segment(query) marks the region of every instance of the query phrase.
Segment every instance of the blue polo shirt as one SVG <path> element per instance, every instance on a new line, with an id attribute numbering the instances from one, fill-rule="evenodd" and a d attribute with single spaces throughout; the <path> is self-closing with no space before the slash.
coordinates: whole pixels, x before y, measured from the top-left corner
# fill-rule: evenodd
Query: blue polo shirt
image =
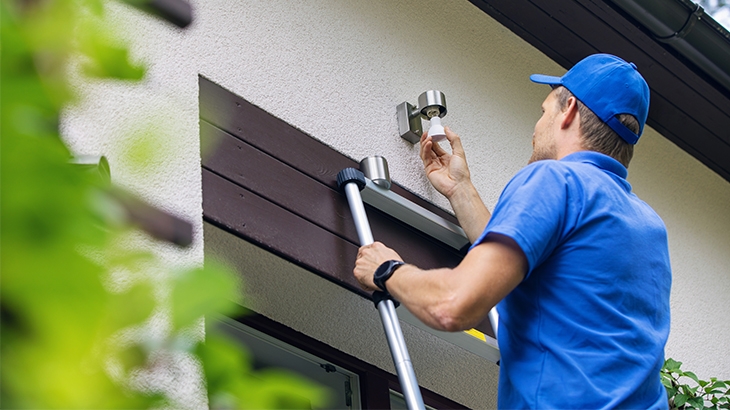
<path id="1" fill-rule="evenodd" d="M 631 191 L 626 168 L 612 158 L 596 152 L 582 151 L 559 160 L 538 161 L 522 169 L 506 186 L 482 236 L 474 243 L 476 247 L 488 233 L 498 233 L 514 239 L 527 257 L 529 268 L 525 278 L 499 305 L 499 345 L 501 354 L 498 405 L 504 409 L 539 408 L 637 408 L 667 408 L 667 394 L 659 379 L 670 322 L 669 305 L 671 278 L 666 229 L 660 217 Z"/>

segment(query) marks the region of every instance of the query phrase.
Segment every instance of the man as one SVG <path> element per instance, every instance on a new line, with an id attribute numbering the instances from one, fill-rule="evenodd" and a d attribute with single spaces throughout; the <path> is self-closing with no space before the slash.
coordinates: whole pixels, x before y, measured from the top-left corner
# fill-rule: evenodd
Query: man
<path id="1" fill-rule="evenodd" d="M 472 184 L 459 136 L 446 129 L 453 153 L 449 154 L 423 134 L 420 153 L 430 182 L 448 199 L 473 246 L 455 269 L 422 270 L 413 265 L 403 263 L 396 252 L 379 243 L 360 248 L 354 273 L 365 290 L 386 290 L 425 323 L 439 330 L 456 331 L 474 327 L 497 302 L 500 318 L 498 335 L 501 354 L 498 403 L 500 408 L 667 408 L 667 396 L 658 376 L 669 331 L 669 295 L 671 278 L 665 225 L 653 210 L 631 192 L 626 170 L 648 114 L 649 89 L 635 66 L 611 55 L 599 54 L 586 57 L 562 77 L 532 75 L 531 81 L 550 85 L 553 89 L 542 104 L 543 115 L 535 125 L 531 163 L 515 175 L 504 190 L 492 214 L 486 208 Z"/>

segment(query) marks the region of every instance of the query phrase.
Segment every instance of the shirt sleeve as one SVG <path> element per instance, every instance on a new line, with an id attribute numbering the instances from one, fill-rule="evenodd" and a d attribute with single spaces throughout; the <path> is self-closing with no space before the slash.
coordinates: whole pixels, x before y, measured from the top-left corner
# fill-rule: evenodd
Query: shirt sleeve
<path id="1" fill-rule="evenodd" d="M 475 247 L 482 243 L 488 234 L 495 233 L 510 237 L 520 246 L 528 261 L 529 267 L 525 279 L 548 257 L 560 242 L 566 230 L 566 218 L 568 207 L 575 204 L 571 200 L 571 176 L 558 161 L 545 160 L 536 162 L 524 168 L 513 177 L 503 191 L 486 228 L 471 248 Z"/>

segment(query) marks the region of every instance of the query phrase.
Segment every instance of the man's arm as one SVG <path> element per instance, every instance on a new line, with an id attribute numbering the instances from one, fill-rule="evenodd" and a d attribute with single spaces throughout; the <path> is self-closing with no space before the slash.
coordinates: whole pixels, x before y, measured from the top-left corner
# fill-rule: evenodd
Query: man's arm
<path id="1" fill-rule="evenodd" d="M 388 292 L 418 318 L 426 324 L 438 330 L 457 331 L 471 328 L 478 324 L 494 306 L 522 281 L 527 271 L 528 262 L 520 247 L 511 238 L 497 234 L 489 234 L 482 243 L 471 250 L 455 269 L 443 269 L 423 270 L 413 265 L 403 265 L 385 282 Z M 380 242 L 360 248 L 354 273 L 364 290 L 378 290 L 372 281 L 374 272 L 381 263 L 392 259 L 401 260 L 398 254 Z"/>
<path id="2" fill-rule="evenodd" d="M 420 155 L 423 162 L 426 174 L 433 186 L 450 201 L 451 205 L 462 228 L 466 233 L 469 240 L 473 242 L 480 236 L 487 224 L 491 215 L 481 199 L 470 179 L 470 174 L 466 160 L 464 150 L 459 136 L 446 127 L 446 136 L 452 148 L 452 154 L 448 153 L 424 133 L 421 139 Z"/>

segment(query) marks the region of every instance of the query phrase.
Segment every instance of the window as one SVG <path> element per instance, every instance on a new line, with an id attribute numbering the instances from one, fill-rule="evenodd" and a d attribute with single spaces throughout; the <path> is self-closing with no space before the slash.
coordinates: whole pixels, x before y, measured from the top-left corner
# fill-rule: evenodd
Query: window
<path id="1" fill-rule="evenodd" d="M 243 345 L 253 356 L 255 369 L 274 368 L 286 369 L 298 375 L 330 389 L 333 393 L 330 409 L 361 409 L 358 375 L 319 357 L 304 351 L 266 334 L 228 318 L 223 318 L 215 321 L 218 328 Z"/>

